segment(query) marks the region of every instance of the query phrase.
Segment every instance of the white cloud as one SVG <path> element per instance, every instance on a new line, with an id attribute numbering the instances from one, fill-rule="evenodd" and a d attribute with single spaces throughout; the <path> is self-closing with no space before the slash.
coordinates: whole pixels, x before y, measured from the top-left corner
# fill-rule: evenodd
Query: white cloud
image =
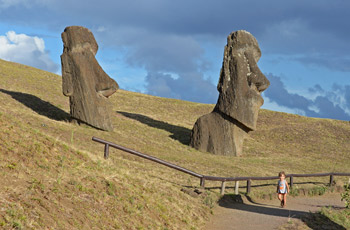
<path id="1" fill-rule="evenodd" d="M 305 115 L 305 113 L 299 114 L 301 113 L 297 113 L 301 111 L 296 109 L 286 107 L 282 105 L 277 104 L 276 102 L 272 100 L 268 97 L 265 97 L 263 94 L 264 102 L 264 103 L 261 108 L 264 109 L 275 111 L 283 112 L 293 114 Z"/>
<path id="2" fill-rule="evenodd" d="M 266 103 L 264 108 L 271 108 L 274 110 L 289 112 L 287 111 L 305 116 L 343 120 L 350 120 L 350 112 L 349 114 L 350 106 L 350 85 L 340 85 L 334 84 L 331 91 L 325 90 L 318 85 L 316 85 L 308 90 L 308 94 L 291 93 L 286 87 L 279 76 L 276 76 L 272 74 L 268 74 L 267 76 L 271 83 L 270 87 L 263 93 Z"/>
<path id="3" fill-rule="evenodd" d="M 7 8 L 11 6 L 20 4 L 25 1 L 21 0 L 0 0 L 0 8 Z"/>
<path id="4" fill-rule="evenodd" d="M 97 32 L 105 32 L 107 30 L 106 27 L 102 26 L 100 26 L 97 28 Z"/>
<path id="5" fill-rule="evenodd" d="M 0 58 L 9 61 L 17 62 L 23 64 L 29 65 L 38 68 L 53 72 L 55 72 L 58 70 L 58 66 L 51 59 L 47 51 L 45 51 L 45 43 L 43 39 L 36 36 L 32 37 L 25 34 L 17 34 L 13 31 L 8 31 L 5 36 L 0 36 Z"/>
<path id="6" fill-rule="evenodd" d="M 10 7 L 15 6 L 21 5 L 26 7 L 27 8 L 31 7 L 34 4 L 43 5 L 47 5 L 52 2 L 55 0 L 52 0 L 17 0 L 0 0 L 0 9 L 5 9 Z"/>

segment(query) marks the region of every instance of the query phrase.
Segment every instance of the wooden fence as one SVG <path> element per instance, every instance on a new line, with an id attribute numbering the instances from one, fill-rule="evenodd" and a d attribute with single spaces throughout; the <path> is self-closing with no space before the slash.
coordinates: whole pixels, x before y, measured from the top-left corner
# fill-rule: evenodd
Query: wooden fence
<path id="1" fill-rule="evenodd" d="M 251 191 L 252 181 L 259 180 L 270 180 L 279 179 L 279 176 L 261 177 L 221 177 L 209 176 L 200 174 L 179 166 L 146 154 L 124 147 L 119 145 L 96 137 L 92 137 L 93 141 L 105 144 L 104 153 L 104 158 L 108 160 L 109 154 L 109 146 L 123 151 L 143 158 L 163 165 L 182 172 L 198 178 L 200 179 L 200 186 L 204 188 L 206 180 L 211 181 L 218 181 L 222 182 L 221 185 L 221 194 L 223 195 L 225 191 L 226 183 L 230 181 L 235 181 L 235 194 L 238 194 L 239 185 L 239 181 L 247 181 L 246 191 L 248 195 Z M 285 178 L 290 178 L 290 187 L 293 187 L 295 177 L 330 177 L 329 182 L 330 187 L 333 183 L 335 176 L 350 176 L 350 173 L 339 173 L 333 172 L 331 173 L 305 174 L 287 174 Z"/>

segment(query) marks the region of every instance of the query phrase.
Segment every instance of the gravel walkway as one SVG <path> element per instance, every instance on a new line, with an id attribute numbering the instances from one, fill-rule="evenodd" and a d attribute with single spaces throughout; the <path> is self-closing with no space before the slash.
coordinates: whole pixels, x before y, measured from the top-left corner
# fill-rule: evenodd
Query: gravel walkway
<path id="1" fill-rule="evenodd" d="M 309 213 L 318 211 L 325 206 L 344 207 L 344 203 L 340 199 L 340 194 L 335 193 L 320 196 L 310 197 L 287 197 L 288 204 L 286 208 L 281 208 L 280 203 L 277 198 L 273 200 L 261 200 L 254 202 L 244 196 L 243 203 L 234 202 L 232 198 L 222 199 L 218 207 L 214 208 L 214 214 L 208 224 L 202 230 L 224 230 L 237 229 L 237 230 L 276 229 L 289 221 L 292 221 L 296 219 L 300 219 L 300 217 Z M 340 226 L 334 223 L 334 229 L 345 229 Z"/>

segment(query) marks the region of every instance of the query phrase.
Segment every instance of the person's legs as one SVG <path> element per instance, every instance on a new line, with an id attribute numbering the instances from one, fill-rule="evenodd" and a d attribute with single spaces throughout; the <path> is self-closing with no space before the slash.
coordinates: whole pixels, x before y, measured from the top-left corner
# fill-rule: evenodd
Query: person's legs
<path id="1" fill-rule="evenodd" d="M 284 194 L 283 195 L 283 207 L 285 207 L 287 202 L 286 201 L 287 193 L 286 193 Z"/>
<path id="2" fill-rule="evenodd" d="M 279 193 L 278 196 L 278 198 L 281 202 L 281 206 L 283 206 L 283 194 Z"/>
<path id="3" fill-rule="evenodd" d="M 281 202 L 283 198 L 283 194 L 278 193 L 277 196 L 278 194 L 278 198 Z"/>

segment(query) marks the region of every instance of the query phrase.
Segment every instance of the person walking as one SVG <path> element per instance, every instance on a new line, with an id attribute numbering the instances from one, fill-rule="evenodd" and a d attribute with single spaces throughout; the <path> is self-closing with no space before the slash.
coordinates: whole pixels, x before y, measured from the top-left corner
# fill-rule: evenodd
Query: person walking
<path id="1" fill-rule="evenodd" d="M 288 183 L 285 179 L 286 176 L 284 172 L 282 171 L 280 171 L 278 176 L 279 176 L 278 186 L 277 188 L 278 198 L 281 202 L 281 206 L 282 208 L 286 207 L 287 199 L 287 193 L 289 193 L 289 187 Z"/>

